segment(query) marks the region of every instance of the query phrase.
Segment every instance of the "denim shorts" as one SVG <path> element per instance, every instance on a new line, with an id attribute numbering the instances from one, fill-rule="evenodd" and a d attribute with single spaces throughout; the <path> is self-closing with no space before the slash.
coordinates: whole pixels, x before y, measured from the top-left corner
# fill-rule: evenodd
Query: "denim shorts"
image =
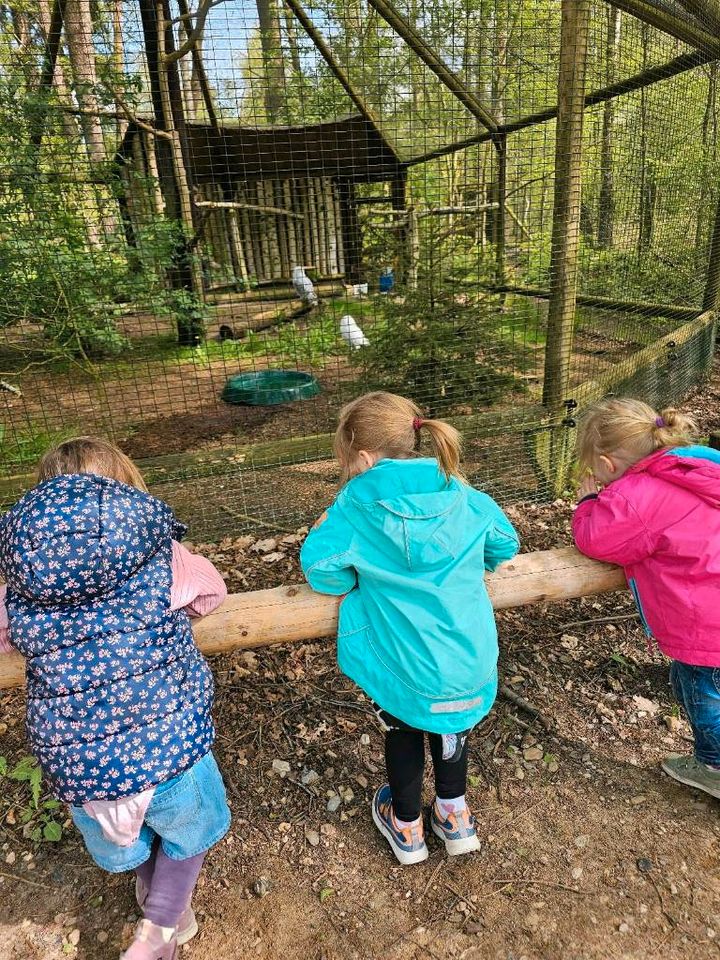
<path id="1" fill-rule="evenodd" d="M 695 742 L 695 755 L 698 761 L 714 766 L 720 766 L 720 668 L 714 667 L 691 666 L 674 660 L 671 666 L 670 675 L 672 687 L 677 700 L 684 708 L 693 731 Z"/>
<path id="2" fill-rule="evenodd" d="M 184 860 L 208 850 L 228 832 L 231 818 L 222 777 L 212 753 L 208 753 L 189 769 L 157 787 L 145 815 L 145 820 L 136 843 L 123 848 L 106 839 L 98 822 L 77 805 L 70 808 L 75 825 L 82 835 L 89 853 L 95 862 L 108 872 L 115 873 L 134 869 L 149 858 L 154 843 L 158 837 L 166 855 L 173 860 Z"/>

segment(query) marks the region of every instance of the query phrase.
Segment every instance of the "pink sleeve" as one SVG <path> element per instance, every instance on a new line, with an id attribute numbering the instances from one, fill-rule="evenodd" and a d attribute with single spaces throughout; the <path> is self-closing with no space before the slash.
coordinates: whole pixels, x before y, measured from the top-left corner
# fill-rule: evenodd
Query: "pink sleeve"
<path id="1" fill-rule="evenodd" d="M 14 649 L 10 642 L 9 619 L 5 600 L 7 591 L 7 586 L 3 583 L 0 587 L 0 655 L 14 652 Z"/>
<path id="2" fill-rule="evenodd" d="M 210 561 L 199 555 L 193 554 L 179 543 L 173 540 L 172 567 L 171 610 L 184 609 L 192 617 L 201 617 L 207 615 L 219 606 L 227 596 L 227 590 L 223 579 Z"/>
<path id="3" fill-rule="evenodd" d="M 631 502 L 619 491 L 610 486 L 602 491 L 597 497 L 587 498 L 579 504 L 573 516 L 572 529 L 577 548 L 584 554 L 598 560 L 616 564 L 625 567 L 636 563 L 648 557 L 653 551 L 652 537 L 643 520 Z"/>

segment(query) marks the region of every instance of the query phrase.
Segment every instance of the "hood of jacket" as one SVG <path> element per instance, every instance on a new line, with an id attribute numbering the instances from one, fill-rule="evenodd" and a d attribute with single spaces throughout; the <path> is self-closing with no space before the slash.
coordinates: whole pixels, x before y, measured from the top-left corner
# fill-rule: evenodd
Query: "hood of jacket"
<path id="1" fill-rule="evenodd" d="M 13 508 L 0 519 L 0 572 L 11 589 L 28 600 L 50 606 L 67 603 L 81 603 L 109 593 L 128 580 L 170 537 L 180 539 L 186 529 L 177 522 L 168 506 L 150 495 L 118 481 L 92 474 L 73 474 L 52 478 L 40 484 L 21 498 Z"/>
<path id="2" fill-rule="evenodd" d="M 659 451 L 644 459 L 630 469 L 626 474 L 645 473 L 681 489 L 689 491 L 712 507 L 720 507 L 720 452 L 702 446 L 688 446 Z"/>
<path id="3" fill-rule="evenodd" d="M 451 556 L 455 556 L 467 539 L 466 523 L 467 501 L 462 483 L 455 478 L 447 479 L 433 458 L 419 458 L 407 460 L 382 460 L 369 470 L 350 481 L 342 491 L 341 498 L 354 509 L 349 511 L 351 523 L 362 528 L 365 534 L 378 532 L 377 543 L 393 560 L 414 570 L 431 569 Z"/>

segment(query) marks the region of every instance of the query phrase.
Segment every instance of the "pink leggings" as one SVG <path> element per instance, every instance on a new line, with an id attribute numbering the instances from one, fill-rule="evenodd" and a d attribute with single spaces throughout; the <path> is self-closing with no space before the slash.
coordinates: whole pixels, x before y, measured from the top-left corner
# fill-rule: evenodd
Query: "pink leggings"
<path id="1" fill-rule="evenodd" d="M 173 860 L 165 854 L 159 841 L 155 842 L 150 858 L 136 869 L 136 874 L 149 891 L 147 898 L 143 906 L 143 912 L 146 918 L 155 924 L 166 927 L 177 927 L 182 914 L 188 907 L 206 855 L 205 852 L 184 860 Z"/>

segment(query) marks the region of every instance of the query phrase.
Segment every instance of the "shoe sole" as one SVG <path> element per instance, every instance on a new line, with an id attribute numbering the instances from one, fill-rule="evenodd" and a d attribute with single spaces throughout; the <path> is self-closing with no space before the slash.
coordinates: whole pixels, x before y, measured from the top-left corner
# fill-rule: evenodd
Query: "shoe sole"
<path id="1" fill-rule="evenodd" d="M 454 856 L 461 855 L 480 851 L 481 847 L 480 842 L 477 836 L 455 839 L 447 838 L 441 828 L 432 821 L 431 826 L 434 835 L 444 843 L 448 856 Z"/>
<path id="2" fill-rule="evenodd" d="M 429 852 L 425 844 L 420 850 L 408 853 L 397 848 L 391 833 L 380 818 L 373 803 L 372 812 L 373 820 L 378 830 L 387 841 L 400 864 L 404 866 L 409 865 L 413 865 L 427 860 L 429 856 Z"/>
<path id="3" fill-rule="evenodd" d="M 693 780 L 679 775 L 676 771 L 662 763 L 661 767 L 665 773 L 675 781 L 687 786 L 701 791 L 715 798 L 720 800 L 720 788 L 714 790 L 712 787 L 704 785 Z"/>

